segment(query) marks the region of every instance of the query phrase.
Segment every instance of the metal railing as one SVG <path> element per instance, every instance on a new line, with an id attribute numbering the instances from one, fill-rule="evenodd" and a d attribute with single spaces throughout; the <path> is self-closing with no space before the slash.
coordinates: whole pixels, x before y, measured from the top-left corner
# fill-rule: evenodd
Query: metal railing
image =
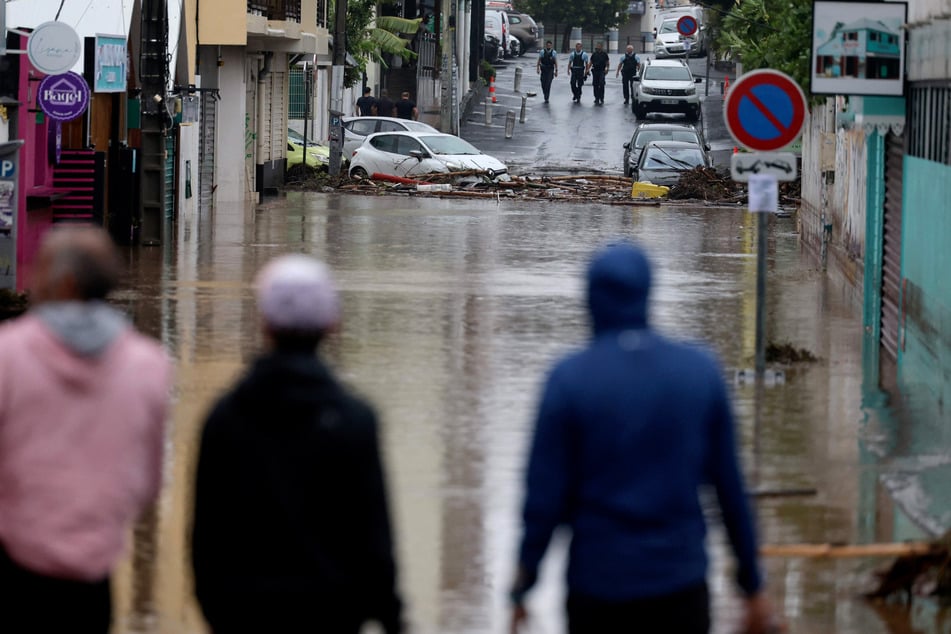
<path id="1" fill-rule="evenodd" d="M 249 14 L 263 16 L 270 20 L 285 20 L 299 23 L 301 18 L 301 0 L 248 0 L 247 5 L 247 10 Z"/>

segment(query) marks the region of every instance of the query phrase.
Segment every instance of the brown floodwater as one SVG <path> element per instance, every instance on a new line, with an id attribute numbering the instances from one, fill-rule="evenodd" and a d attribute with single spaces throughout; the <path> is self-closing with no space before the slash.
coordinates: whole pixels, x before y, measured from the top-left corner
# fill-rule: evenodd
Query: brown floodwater
<path id="1" fill-rule="evenodd" d="M 762 542 L 771 544 L 884 542 L 918 533 L 881 486 L 880 465 L 861 439 L 877 418 L 863 403 L 861 304 L 851 291 L 831 281 L 800 249 L 793 218 L 774 218 L 770 229 L 767 338 L 812 352 L 819 361 L 784 367 L 784 381 L 758 389 L 734 374 L 753 365 L 756 267 L 755 222 L 743 209 L 652 206 L 620 206 L 323 194 L 290 194 L 255 207 L 221 209 L 206 217 L 181 219 L 162 248 L 128 250 L 129 272 L 117 301 L 131 313 L 140 328 L 164 341 L 177 366 L 163 493 L 155 511 L 139 525 L 116 578 L 116 632 L 201 633 L 207 631 L 191 595 L 188 546 L 192 478 L 199 430 L 209 405 L 246 367 L 261 347 L 250 282 L 267 259 L 286 252 L 310 253 L 330 263 L 340 286 L 344 312 L 344 327 L 327 342 L 322 352 L 344 381 L 373 402 L 381 416 L 402 589 L 413 631 L 419 634 L 502 633 L 508 616 L 506 598 L 518 536 L 522 473 L 540 381 L 551 362 L 589 336 L 581 281 L 593 248 L 615 237 L 635 238 L 648 248 L 656 267 L 651 319 L 657 328 L 680 337 L 706 340 L 719 351 L 734 387 L 742 457 L 751 488 L 757 492 L 803 490 L 800 495 L 755 497 Z M 793 633 L 866 634 L 947 631 L 934 604 L 918 600 L 912 610 L 871 605 L 860 598 L 880 561 L 767 559 L 770 597 Z M 530 602 L 533 632 L 555 634 L 562 629 L 564 538 L 555 541 Z M 716 633 L 733 634 L 739 612 L 722 531 L 713 528 L 710 539 Z"/>

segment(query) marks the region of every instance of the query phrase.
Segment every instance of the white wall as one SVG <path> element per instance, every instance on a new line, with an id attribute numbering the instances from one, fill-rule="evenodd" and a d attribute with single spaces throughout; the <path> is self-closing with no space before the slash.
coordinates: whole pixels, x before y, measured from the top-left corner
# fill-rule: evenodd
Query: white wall
<path id="1" fill-rule="evenodd" d="M 216 182 L 215 205 L 216 209 L 223 210 L 222 203 L 242 202 L 248 198 L 245 171 L 245 127 L 246 123 L 245 66 L 245 47 L 223 46 L 221 50 L 221 64 L 218 68 L 218 84 L 221 98 L 218 104 L 216 168 Z"/>

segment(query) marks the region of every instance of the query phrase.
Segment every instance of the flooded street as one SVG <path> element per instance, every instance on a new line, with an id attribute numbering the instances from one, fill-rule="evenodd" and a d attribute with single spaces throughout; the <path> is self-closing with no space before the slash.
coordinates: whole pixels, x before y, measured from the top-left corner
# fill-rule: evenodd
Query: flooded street
<path id="1" fill-rule="evenodd" d="M 648 248 L 656 268 L 652 324 L 668 334 L 707 341 L 719 352 L 730 374 L 753 366 L 756 264 L 755 222 L 743 209 L 555 204 L 294 193 L 245 211 L 219 209 L 213 219 L 183 219 L 168 247 L 129 251 L 129 274 L 117 299 L 142 329 L 162 340 L 176 361 L 177 376 L 164 491 L 155 515 L 137 529 L 134 547 L 116 577 L 116 632 L 203 633 L 206 629 L 191 596 L 188 539 L 191 486 L 200 424 L 211 402 L 253 359 L 261 344 L 250 281 L 267 259 L 284 252 L 304 252 L 326 260 L 338 278 L 344 309 L 343 328 L 324 345 L 323 355 L 346 382 L 373 402 L 381 417 L 402 590 L 413 632 L 420 634 L 503 633 L 508 619 L 507 596 L 518 538 L 522 471 L 540 383 L 549 364 L 588 337 L 582 275 L 593 248 L 617 236 L 635 238 Z M 741 450 L 751 489 L 763 492 L 806 488 L 815 494 L 755 498 L 763 543 L 860 543 L 907 539 L 921 535 L 895 507 L 880 481 L 881 467 L 868 448 L 869 437 L 888 433 L 889 418 L 868 407 L 869 388 L 863 386 L 861 304 L 800 254 L 794 218 L 774 218 L 771 225 L 767 337 L 812 352 L 819 361 L 786 368 L 785 383 L 757 391 L 751 383 L 734 384 Z M 860 598 L 878 561 L 766 559 L 770 596 L 794 633 L 874 634 L 948 631 L 930 602 L 917 601 L 910 618 L 898 608 L 881 613 Z M 540 584 L 529 598 L 536 633 L 559 633 L 562 625 L 562 543 L 547 557 Z M 718 529 L 710 534 L 716 560 L 711 575 L 717 634 L 733 634 L 738 609 L 724 537 Z"/>

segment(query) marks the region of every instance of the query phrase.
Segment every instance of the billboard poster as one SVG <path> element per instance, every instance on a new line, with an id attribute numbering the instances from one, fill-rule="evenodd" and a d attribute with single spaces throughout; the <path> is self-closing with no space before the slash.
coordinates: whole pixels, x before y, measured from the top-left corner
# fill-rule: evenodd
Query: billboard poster
<path id="1" fill-rule="evenodd" d="M 857 2 L 816 0 L 813 4 L 813 36 L 810 81 L 810 90 L 813 94 L 899 96 L 903 94 L 905 68 L 905 33 L 903 26 L 906 22 L 907 2 Z"/>
<path id="2" fill-rule="evenodd" d="M 98 93 L 109 92 L 126 92 L 127 67 L 128 57 L 125 37 L 114 35 L 102 35 L 96 34 L 95 39 L 93 91 Z"/>

